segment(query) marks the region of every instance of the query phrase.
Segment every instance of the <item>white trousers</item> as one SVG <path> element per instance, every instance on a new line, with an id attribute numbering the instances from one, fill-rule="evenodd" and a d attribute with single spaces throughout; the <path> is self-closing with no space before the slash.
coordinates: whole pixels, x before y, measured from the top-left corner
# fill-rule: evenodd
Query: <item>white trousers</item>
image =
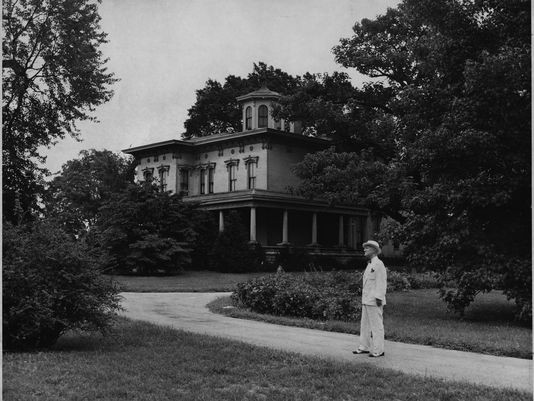
<path id="1" fill-rule="evenodd" d="M 362 305 L 360 336 L 360 344 L 359 348 L 377 354 L 384 352 L 384 337 L 383 314 L 383 306 Z"/>

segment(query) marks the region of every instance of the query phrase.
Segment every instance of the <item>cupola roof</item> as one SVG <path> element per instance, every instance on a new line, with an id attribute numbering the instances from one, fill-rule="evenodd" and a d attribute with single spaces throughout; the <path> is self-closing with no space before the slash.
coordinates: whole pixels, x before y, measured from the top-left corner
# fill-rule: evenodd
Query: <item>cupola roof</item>
<path id="1" fill-rule="evenodd" d="M 261 88 L 257 90 L 244 95 L 240 96 L 236 98 L 238 102 L 240 102 L 253 99 L 275 99 L 277 100 L 282 96 L 277 92 L 272 91 L 265 86 L 262 86 Z"/>

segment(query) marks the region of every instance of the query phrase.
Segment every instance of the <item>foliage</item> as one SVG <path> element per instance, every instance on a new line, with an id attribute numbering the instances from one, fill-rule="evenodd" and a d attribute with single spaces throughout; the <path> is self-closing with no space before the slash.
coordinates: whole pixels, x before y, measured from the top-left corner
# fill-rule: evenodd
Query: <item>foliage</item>
<path id="1" fill-rule="evenodd" d="M 263 252 L 260 245 L 248 244 L 249 240 L 248 231 L 243 224 L 237 211 L 232 211 L 225 216 L 224 231 L 219 234 L 215 242 L 211 255 L 214 271 L 237 273 L 260 271 L 264 257 Z"/>
<path id="2" fill-rule="evenodd" d="M 189 266 L 191 261 L 190 255 L 191 247 L 197 236 L 192 224 L 197 214 L 194 205 L 185 204 L 178 195 L 165 192 L 159 192 L 157 188 L 149 184 L 145 185 L 132 185 L 122 192 L 111 195 L 111 199 L 102 206 L 97 224 L 95 237 L 104 254 L 104 264 L 108 270 L 123 273 L 133 273 L 141 275 L 163 273 L 169 274 L 178 272 Z"/>
<path id="3" fill-rule="evenodd" d="M 354 320 L 359 316 L 361 309 L 361 301 L 356 294 L 361 291 L 357 284 L 361 279 L 361 274 L 353 273 L 350 282 L 345 274 L 341 280 L 339 273 L 324 273 L 320 275 L 312 273 L 296 276 L 281 273 L 257 278 L 244 283 L 239 283 L 232 296 L 234 300 L 256 312 L 278 315 L 301 317 L 323 320 L 333 319 L 342 320 Z"/>
<path id="4" fill-rule="evenodd" d="M 410 281 L 407 274 L 393 271 L 387 271 L 387 292 L 402 291 L 407 291 L 411 289 Z"/>
<path id="5" fill-rule="evenodd" d="M 330 320 L 353 321 L 358 319 L 361 311 L 361 294 L 362 272 L 334 271 L 332 272 L 313 272 L 296 275 L 281 273 L 259 277 L 237 285 L 232 297 L 235 301 L 255 312 L 277 315 L 300 317 L 322 320 Z M 388 272 L 388 292 L 410 290 L 410 285 L 404 273 Z"/>
<path id="6" fill-rule="evenodd" d="M 17 348 L 39 348 L 52 346 L 62 334 L 71 329 L 98 330 L 105 332 L 110 326 L 115 312 L 119 307 L 119 297 L 116 289 L 109 279 L 103 277 L 90 257 L 84 244 L 75 241 L 52 221 L 38 221 L 31 226 L 27 225 L 13 226 L 9 223 L 4 223 L 3 232 L 3 346 L 8 349 Z"/>
<path id="7" fill-rule="evenodd" d="M 440 288 L 440 274 L 433 272 L 426 272 L 422 273 L 415 273 L 407 274 L 406 277 L 410 285 L 410 289 L 421 289 Z"/>
<path id="8" fill-rule="evenodd" d="M 45 159 L 39 154 L 39 147 L 53 145 L 57 140 L 69 135 L 78 138 L 79 132 L 75 125 L 77 121 L 94 120 L 91 114 L 97 106 L 109 100 L 113 94 L 109 87 L 117 80 L 106 69 L 100 46 L 106 42 L 106 34 L 101 31 L 97 2 L 86 0 L 5 0 L 3 4 L 2 80 L 3 94 L 2 118 L 3 122 L 3 216 L 14 223 L 38 209 L 37 197 L 42 188 L 41 178 L 44 171 L 37 167 L 36 161 Z"/>
<path id="9" fill-rule="evenodd" d="M 383 236 L 402 243 L 409 264 L 415 268 L 447 272 L 447 282 L 454 281 L 460 286 L 454 291 L 443 291 L 444 298 L 453 309 L 461 312 L 479 292 L 501 287 L 518 301 L 519 311 L 529 310 L 531 301 L 522 295 L 522 281 L 511 278 L 503 261 L 519 258 L 521 267 L 531 261 L 531 216 L 530 171 L 531 161 L 530 10 L 528 2 L 517 0 L 502 2 L 494 0 L 437 2 L 430 0 L 406 0 L 373 20 L 364 19 L 354 25 L 352 37 L 343 39 L 334 50 L 336 60 L 345 67 L 352 68 L 377 79 L 360 89 L 343 92 L 328 104 L 323 93 L 318 100 L 312 94 L 313 85 L 304 86 L 284 100 L 283 114 L 293 119 L 303 115 L 313 124 L 313 113 L 307 116 L 302 110 L 315 110 L 317 102 L 332 105 L 327 118 L 321 117 L 323 132 L 337 139 L 337 147 L 307 156 L 294 170 L 304 183 L 296 192 L 310 197 L 324 196 L 333 203 L 346 202 L 370 208 L 397 221 Z"/>
<path id="10" fill-rule="evenodd" d="M 192 225 L 194 230 L 197 234 L 195 240 L 192 244 L 191 261 L 191 269 L 196 270 L 214 270 L 214 259 L 212 252 L 218 236 L 218 222 L 213 214 L 207 211 L 197 210 L 195 214 L 195 218 L 190 222 Z"/>
<path id="11" fill-rule="evenodd" d="M 196 102 L 188 111 L 188 118 L 184 123 L 186 131 L 183 135 L 187 138 L 204 136 L 226 132 L 226 128 L 233 128 L 236 132 L 241 131 L 242 113 L 236 98 L 258 89 L 262 86 L 266 86 L 271 90 L 285 93 L 295 87 L 298 81 L 298 77 L 294 77 L 272 66 L 267 66 L 263 61 L 253 65 L 253 71 L 245 78 L 237 77 L 233 75 L 227 76 L 223 84 L 211 79 L 207 81 L 205 87 L 196 91 Z"/>
<path id="12" fill-rule="evenodd" d="M 63 165 L 60 173 L 50 182 L 44 199 L 47 213 L 63 223 L 66 230 L 72 234 L 83 234 L 96 223 L 99 209 L 112 195 L 125 189 L 129 183 L 133 183 L 135 163 L 131 158 L 125 158 L 108 150 L 92 150 L 82 150 L 78 159 L 69 160 Z"/>

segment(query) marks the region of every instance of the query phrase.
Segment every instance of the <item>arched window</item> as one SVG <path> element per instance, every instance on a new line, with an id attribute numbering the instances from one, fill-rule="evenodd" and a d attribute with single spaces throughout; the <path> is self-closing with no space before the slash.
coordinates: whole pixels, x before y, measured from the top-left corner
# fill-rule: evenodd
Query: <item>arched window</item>
<path id="1" fill-rule="evenodd" d="M 250 106 L 246 108 L 245 114 L 246 122 L 245 129 L 248 130 L 252 129 L 252 109 Z"/>
<path id="2" fill-rule="evenodd" d="M 263 105 L 261 105 L 258 110 L 258 128 L 264 128 L 268 126 L 268 110 L 267 106 Z"/>

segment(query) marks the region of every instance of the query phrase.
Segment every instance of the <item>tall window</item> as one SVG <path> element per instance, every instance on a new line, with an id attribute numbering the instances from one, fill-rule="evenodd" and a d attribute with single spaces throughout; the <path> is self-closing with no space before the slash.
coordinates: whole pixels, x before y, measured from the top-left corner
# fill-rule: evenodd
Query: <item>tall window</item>
<path id="1" fill-rule="evenodd" d="M 264 128 L 268 126 L 268 110 L 267 106 L 263 105 L 261 105 L 258 110 L 258 127 L 260 128 Z"/>
<path id="2" fill-rule="evenodd" d="M 247 188 L 250 189 L 254 189 L 256 185 L 256 163 L 252 160 L 247 163 Z"/>
<path id="3" fill-rule="evenodd" d="M 167 177 L 169 173 L 169 170 L 170 166 L 166 165 L 161 165 L 157 168 L 158 172 L 158 181 L 159 189 L 162 191 L 166 191 L 167 187 Z"/>
<path id="4" fill-rule="evenodd" d="M 246 125 L 245 123 L 246 130 L 251 130 L 252 128 L 252 109 L 250 106 L 246 108 L 245 115 Z"/>
<path id="5" fill-rule="evenodd" d="M 212 167 L 211 166 L 208 170 L 208 193 L 214 193 L 214 168 Z"/>
<path id="6" fill-rule="evenodd" d="M 161 192 L 166 190 L 167 182 L 166 184 L 167 170 L 164 168 L 159 168 L 158 172 L 159 174 L 159 184 Z"/>
<path id="7" fill-rule="evenodd" d="M 205 194 L 205 177 L 206 179 L 205 169 L 200 169 L 200 194 Z"/>
<path id="8" fill-rule="evenodd" d="M 189 171 L 186 169 L 180 169 L 180 191 L 182 195 L 188 195 L 189 179 Z"/>
<path id="9" fill-rule="evenodd" d="M 237 165 L 232 163 L 228 165 L 229 179 L 229 191 L 235 191 L 236 189 L 237 175 Z"/>

